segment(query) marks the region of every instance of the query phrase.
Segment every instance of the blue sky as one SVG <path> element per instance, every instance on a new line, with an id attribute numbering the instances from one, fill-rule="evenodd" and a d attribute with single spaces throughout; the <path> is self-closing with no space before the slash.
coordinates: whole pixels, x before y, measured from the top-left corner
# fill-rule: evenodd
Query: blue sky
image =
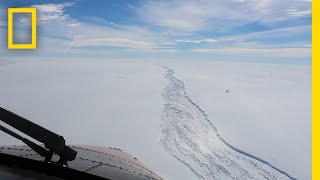
<path id="1" fill-rule="evenodd" d="M 81 57 L 88 58 L 148 58 L 159 59 L 163 58 L 184 59 L 199 59 L 262 61 L 286 62 L 295 61 L 311 63 L 311 1 L 307 0 L 215 0 L 164 0 L 160 1 L 150 0 L 84 0 L 66 1 L 58 0 L 52 1 L 44 0 L 40 1 L 30 0 L 0 1 L 0 31 L 1 39 L 0 52 L 5 57 L 32 56 L 51 58 L 61 57 L 68 58 L 77 58 Z M 19 52 L 6 50 L 6 11 L 7 7 L 36 7 L 38 11 L 38 49 L 32 52 L 28 51 Z M 28 21 L 20 20 L 21 24 Z"/>

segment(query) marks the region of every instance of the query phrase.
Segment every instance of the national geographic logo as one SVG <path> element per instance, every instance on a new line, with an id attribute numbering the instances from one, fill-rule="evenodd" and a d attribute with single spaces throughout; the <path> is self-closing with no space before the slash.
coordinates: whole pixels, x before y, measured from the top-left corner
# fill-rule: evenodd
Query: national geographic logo
<path id="1" fill-rule="evenodd" d="M 37 30 L 36 15 L 37 11 L 36 8 L 8 8 L 8 49 L 36 49 L 37 47 Z M 13 22 L 14 20 L 13 15 L 16 13 L 30 13 L 31 15 L 31 38 L 31 43 L 29 44 L 18 44 L 13 42 Z"/>

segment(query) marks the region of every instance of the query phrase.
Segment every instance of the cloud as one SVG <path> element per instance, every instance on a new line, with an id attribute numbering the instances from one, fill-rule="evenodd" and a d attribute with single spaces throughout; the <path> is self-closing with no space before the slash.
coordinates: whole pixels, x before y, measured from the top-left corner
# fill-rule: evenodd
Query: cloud
<path id="1" fill-rule="evenodd" d="M 36 5 L 30 6 L 38 8 L 39 18 L 38 18 L 40 22 L 47 25 L 42 26 L 40 33 L 45 36 L 60 38 L 65 40 L 61 46 L 65 48 L 65 52 L 73 51 L 72 47 L 120 47 L 133 49 L 146 51 L 146 50 L 150 51 L 153 49 L 158 52 L 166 52 L 158 49 L 171 43 L 167 42 L 164 37 L 146 28 L 132 25 L 118 25 L 113 23 L 109 23 L 105 20 L 98 17 L 88 17 L 86 23 L 73 18 L 69 15 L 65 13 L 65 9 L 74 5 L 74 3 L 64 3 L 62 4 L 48 4 Z"/>
<path id="2" fill-rule="evenodd" d="M 209 39 L 199 39 L 195 40 L 183 39 L 176 40 L 177 43 L 198 43 L 196 44 L 203 43 L 213 43 L 218 41 L 216 39 L 212 39 L 208 38 Z"/>
<path id="3" fill-rule="evenodd" d="M 107 26 L 81 22 L 77 22 L 72 26 L 64 26 L 64 32 L 71 32 L 67 35 L 67 39 L 71 40 L 64 44 L 66 45 L 70 51 L 75 47 L 105 47 L 117 47 L 139 51 L 148 52 L 171 52 L 175 50 L 164 49 L 164 48 L 174 46 L 174 42 L 167 37 L 158 33 L 154 32 L 147 28 L 131 25 L 115 25 L 115 24 Z"/>
<path id="4" fill-rule="evenodd" d="M 308 16 L 306 15 L 311 15 L 312 13 L 312 9 L 308 9 L 303 11 L 300 11 L 296 9 L 287 9 L 286 11 L 288 16 L 299 17 Z"/>
<path id="5" fill-rule="evenodd" d="M 307 39 L 303 40 L 293 46 L 291 39 L 297 35 L 304 38 L 311 32 L 311 25 L 288 27 L 284 26 L 280 27 L 274 26 L 271 30 L 233 35 L 234 32 L 225 33 L 231 35 L 215 35 L 216 32 L 227 27 L 239 26 L 244 26 L 248 23 L 253 22 L 268 24 L 310 16 L 310 11 L 311 3 L 306 1 L 290 0 L 274 1 L 276 0 L 243 0 L 221 1 L 199 0 L 175 0 L 169 1 L 166 0 L 162 1 L 143 1 L 133 8 L 137 13 L 138 17 L 144 23 L 134 24 L 118 24 L 99 17 L 87 17 L 82 21 L 78 20 L 71 14 L 66 14 L 66 8 L 76 5 L 73 3 L 32 5 L 38 9 L 39 22 L 46 25 L 41 25 L 38 32 L 41 39 L 41 52 L 58 52 L 71 54 L 78 53 L 111 53 L 115 46 L 121 52 L 173 53 L 178 51 L 204 53 L 223 53 L 252 55 L 285 56 L 299 56 L 308 55 L 308 47 L 303 45 L 312 43 Z M 272 41 L 273 45 L 279 43 L 278 38 L 287 37 L 281 45 L 272 47 L 264 42 L 264 40 Z M 306 49 L 300 48 L 294 49 L 293 47 L 304 47 Z"/>
<path id="6" fill-rule="evenodd" d="M 61 4 L 48 4 L 36 5 L 30 6 L 37 8 L 38 14 L 38 20 L 40 23 L 44 23 L 50 21 L 63 21 L 68 19 L 69 17 L 70 16 L 64 13 L 65 8 L 70 7 L 74 5 L 74 3 L 63 3 Z"/>
<path id="7" fill-rule="evenodd" d="M 5 16 L 6 12 L 5 7 L 4 9 L 1 5 L 0 7 L 0 17 L 5 17 L 6 15 Z M 0 27 L 6 27 L 7 26 L 7 22 L 6 22 L 2 19 L 0 19 Z"/>
<path id="8" fill-rule="evenodd" d="M 72 27 L 67 27 L 68 31 L 72 32 L 71 38 L 72 40 L 69 46 L 72 47 L 108 47 L 106 46 L 115 47 L 120 47 L 127 48 L 144 51 L 148 50 L 157 49 L 168 46 L 168 45 L 172 44 L 168 38 L 160 34 L 154 32 L 147 28 L 131 25 L 112 25 L 106 26 L 87 23 L 79 22 L 76 26 Z"/>
<path id="9" fill-rule="evenodd" d="M 295 58 L 300 57 L 310 57 L 311 55 L 311 48 L 200 48 L 196 49 L 193 49 L 192 52 L 203 53 L 209 53 L 224 54 L 231 55 L 229 54 L 236 55 L 242 55 L 257 56 L 261 57 L 262 56 L 283 57 L 291 57 Z"/>
<path id="10" fill-rule="evenodd" d="M 0 27 L 6 27 L 7 26 L 7 22 L 1 21 L 0 22 Z"/>
<path id="11" fill-rule="evenodd" d="M 256 32 L 248 33 L 244 34 L 236 35 L 225 36 L 217 40 L 219 41 L 223 40 L 242 41 L 248 41 L 253 40 L 257 42 L 261 39 L 264 39 L 275 40 L 276 44 L 278 39 L 279 40 L 285 38 L 291 38 L 291 39 L 297 36 L 305 34 L 310 34 L 310 38 L 311 36 L 311 32 L 312 28 L 311 25 L 304 25 L 300 26 L 295 26 L 291 27 L 277 28 L 269 30 Z M 309 41 L 309 38 L 304 40 Z M 292 42 L 287 42 L 290 43 Z"/>
<path id="12" fill-rule="evenodd" d="M 137 10 L 138 15 L 146 22 L 155 26 L 164 28 L 173 33 L 220 30 L 227 27 L 233 27 L 242 24 L 254 22 L 268 25 L 290 20 L 311 15 L 311 2 L 298 0 L 236 0 L 231 1 L 193 0 L 166 0 L 162 1 L 148 1 L 140 7 Z"/>
<path id="13" fill-rule="evenodd" d="M 156 47 L 153 43 L 126 38 L 117 38 L 107 37 L 103 37 L 101 38 L 84 38 L 76 40 L 73 41 L 73 46 L 106 46 L 125 47 L 137 49 L 151 49 Z"/>

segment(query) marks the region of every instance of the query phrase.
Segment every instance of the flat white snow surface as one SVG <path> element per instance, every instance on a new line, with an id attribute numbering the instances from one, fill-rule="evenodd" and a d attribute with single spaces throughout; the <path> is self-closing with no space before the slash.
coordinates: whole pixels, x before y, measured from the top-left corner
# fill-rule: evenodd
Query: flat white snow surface
<path id="1" fill-rule="evenodd" d="M 300 179 L 311 179 L 311 67 L 306 65 L 242 63 L 215 61 L 127 60 L 34 60 L 0 60 L 0 106 L 31 120 L 36 123 L 64 136 L 68 144 L 94 145 L 119 148 L 138 158 L 144 165 L 165 179 L 287 179 L 291 176 Z M 23 144 L 0 131 L 0 145 Z"/>

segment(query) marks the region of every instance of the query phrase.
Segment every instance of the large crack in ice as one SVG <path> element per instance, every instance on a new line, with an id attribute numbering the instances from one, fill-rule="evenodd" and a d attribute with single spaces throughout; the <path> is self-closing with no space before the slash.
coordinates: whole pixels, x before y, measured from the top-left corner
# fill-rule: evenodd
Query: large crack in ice
<path id="1" fill-rule="evenodd" d="M 185 91 L 185 84 L 174 76 L 174 70 L 164 67 L 167 71 L 165 77 L 169 82 L 162 95 L 164 100 L 164 110 L 163 121 L 161 125 L 162 135 L 160 142 L 163 148 L 174 157 L 188 168 L 200 179 L 220 179 L 224 180 L 229 179 L 237 179 L 241 180 L 246 179 L 273 179 L 271 180 L 295 179 L 285 172 L 271 165 L 270 163 L 248 153 L 236 148 L 221 138 L 216 129 L 202 109 L 189 98 Z"/>

